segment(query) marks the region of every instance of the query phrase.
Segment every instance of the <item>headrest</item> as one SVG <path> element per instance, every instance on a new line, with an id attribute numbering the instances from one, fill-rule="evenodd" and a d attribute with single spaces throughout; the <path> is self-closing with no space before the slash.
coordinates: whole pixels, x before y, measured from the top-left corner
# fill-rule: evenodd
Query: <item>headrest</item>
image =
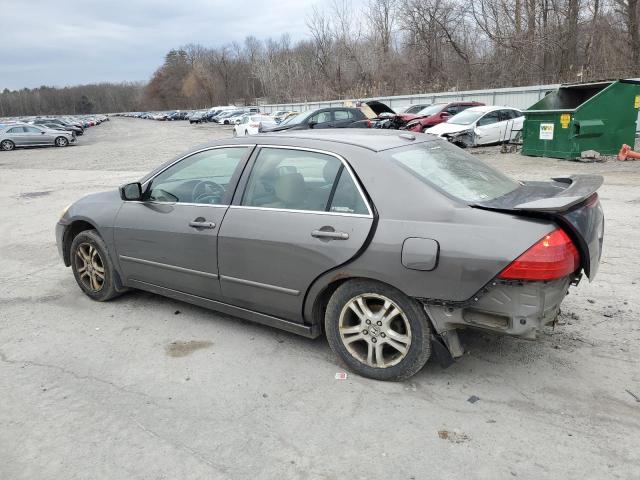
<path id="1" fill-rule="evenodd" d="M 275 183 L 275 193 L 279 200 L 288 205 L 299 206 L 305 201 L 306 188 L 303 176 L 299 173 L 290 173 L 277 177 Z"/>

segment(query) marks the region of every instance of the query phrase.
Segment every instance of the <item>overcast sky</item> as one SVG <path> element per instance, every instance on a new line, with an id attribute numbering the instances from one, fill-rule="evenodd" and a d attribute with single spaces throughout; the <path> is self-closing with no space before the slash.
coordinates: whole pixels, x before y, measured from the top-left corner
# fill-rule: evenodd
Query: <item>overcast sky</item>
<path id="1" fill-rule="evenodd" d="M 307 36 L 305 20 L 317 0 L 76 0 L 0 0 L 0 88 L 18 89 L 25 87 L 74 85 L 102 81 L 147 81 L 160 64 L 167 50 L 189 43 L 197 43 L 207 46 L 220 46 L 235 40 L 241 42 L 248 34 L 263 39 L 288 33 L 294 41 Z"/>

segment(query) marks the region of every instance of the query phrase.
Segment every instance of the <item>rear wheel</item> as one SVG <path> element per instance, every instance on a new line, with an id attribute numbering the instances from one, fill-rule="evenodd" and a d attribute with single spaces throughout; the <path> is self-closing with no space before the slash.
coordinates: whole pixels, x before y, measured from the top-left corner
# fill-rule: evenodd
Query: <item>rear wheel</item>
<path id="1" fill-rule="evenodd" d="M 10 140 L 3 140 L 0 144 L 0 148 L 4 151 L 10 151 L 14 149 L 15 147 L 15 143 Z"/>
<path id="2" fill-rule="evenodd" d="M 115 287 L 115 270 L 103 240 L 95 230 L 85 230 L 78 234 L 72 241 L 70 252 L 71 264 L 75 279 L 79 286 L 86 295 L 97 301 L 107 301 L 119 295 Z"/>
<path id="3" fill-rule="evenodd" d="M 68 146 L 69 142 L 66 137 L 57 137 L 55 140 L 55 145 L 58 147 L 64 147 Z"/>
<path id="4" fill-rule="evenodd" d="M 429 359 L 431 352 L 431 333 L 426 315 L 415 301 L 409 298 L 397 289 L 384 284 L 368 280 L 351 280 L 340 286 L 331 297 L 325 315 L 325 328 L 328 342 L 332 349 L 352 371 L 363 376 L 379 380 L 400 380 L 408 378 L 418 372 Z"/>

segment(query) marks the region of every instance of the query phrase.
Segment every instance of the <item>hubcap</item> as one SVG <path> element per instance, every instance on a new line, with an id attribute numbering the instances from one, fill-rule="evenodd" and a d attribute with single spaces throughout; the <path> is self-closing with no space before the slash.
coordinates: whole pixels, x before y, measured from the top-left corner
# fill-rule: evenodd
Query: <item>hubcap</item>
<path id="1" fill-rule="evenodd" d="M 5 150 L 11 150 L 12 146 L 12 145 L 9 141 L 6 141 L 2 142 L 2 149 Z"/>
<path id="2" fill-rule="evenodd" d="M 83 285 L 90 290 L 94 292 L 100 291 L 104 285 L 105 277 L 104 264 L 97 249 L 92 245 L 88 243 L 81 243 L 76 250 L 75 261 L 76 270 Z"/>
<path id="3" fill-rule="evenodd" d="M 411 329 L 406 315 L 398 305 L 388 298 L 378 294 L 366 293 L 357 296 L 348 301 L 342 309 L 339 320 L 339 331 L 342 342 L 351 355 L 359 361 L 371 367 L 380 368 L 386 368 L 397 364 L 404 359 L 408 352 L 411 344 Z"/>

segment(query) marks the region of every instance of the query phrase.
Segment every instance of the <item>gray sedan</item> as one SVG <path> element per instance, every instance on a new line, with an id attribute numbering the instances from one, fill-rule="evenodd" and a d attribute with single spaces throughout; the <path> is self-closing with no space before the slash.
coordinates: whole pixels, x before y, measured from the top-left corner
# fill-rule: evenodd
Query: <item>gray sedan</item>
<path id="1" fill-rule="evenodd" d="M 602 243 L 604 218 L 596 191 L 603 181 L 599 176 L 574 176 L 546 182 L 516 182 L 455 147 L 430 135 L 362 130 L 305 131 L 214 142 L 171 160 L 139 180 L 112 191 L 88 195 L 67 208 L 56 226 L 58 250 L 83 292 L 96 301 L 106 301 L 130 289 L 145 290 L 313 338 L 325 333 L 331 348 L 350 369 L 364 376 L 385 380 L 404 379 L 418 372 L 431 356 L 444 365 L 464 353 L 457 331 L 472 328 L 534 339 L 542 326 L 554 322 L 569 287 L 597 273 Z"/>
<path id="2" fill-rule="evenodd" d="M 10 151 L 17 147 L 52 146 L 65 147 L 76 141 L 76 135 L 70 132 L 38 126 L 25 124 L 6 124 L 0 126 L 0 150 L 6 151 Z"/>

